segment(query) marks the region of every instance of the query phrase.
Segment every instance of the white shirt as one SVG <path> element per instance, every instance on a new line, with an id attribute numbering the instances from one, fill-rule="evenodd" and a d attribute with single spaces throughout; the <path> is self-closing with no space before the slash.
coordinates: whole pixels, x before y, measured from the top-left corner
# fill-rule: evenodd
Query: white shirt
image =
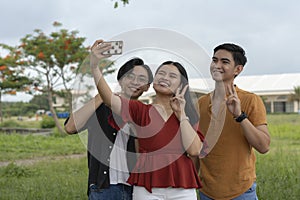
<path id="1" fill-rule="evenodd" d="M 116 138 L 110 157 L 110 173 L 109 171 L 110 179 L 110 184 L 116 184 L 120 183 L 128 185 L 131 185 L 126 182 L 129 177 L 129 170 L 128 170 L 126 154 L 127 150 L 127 143 L 129 138 L 130 130 L 130 125 L 127 123 L 118 132 Z"/>

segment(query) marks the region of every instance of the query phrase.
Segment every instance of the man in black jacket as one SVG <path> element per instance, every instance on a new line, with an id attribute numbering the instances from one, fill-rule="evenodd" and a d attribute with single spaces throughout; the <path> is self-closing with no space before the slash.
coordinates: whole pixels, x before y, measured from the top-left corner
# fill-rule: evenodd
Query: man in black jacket
<path id="1" fill-rule="evenodd" d="M 119 117 L 112 113 L 111 109 L 104 104 L 98 93 L 94 98 L 77 111 L 71 114 L 69 118 L 65 120 L 65 129 L 68 134 L 75 134 L 86 129 L 88 130 L 88 165 L 89 169 L 88 186 L 88 192 L 89 200 L 97 199 L 114 200 L 122 199 L 127 200 L 132 200 L 132 186 L 126 183 L 130 170 L 134 167 L 135 153 L 135 143 L 132 131 L 129 124 L 123 126 L 122 121 Z M 117 79 L 121 88 L 120 96 L 132 99 L 138 99 L 144 92 L 148 90 L 153 80 L 153 76 L 149 67 L 145 65 L 142 59 L 138 58 L 133 58 L 122 65 L 117 74 Z M 122 124 L 121 128 L 118 127 Z"/>

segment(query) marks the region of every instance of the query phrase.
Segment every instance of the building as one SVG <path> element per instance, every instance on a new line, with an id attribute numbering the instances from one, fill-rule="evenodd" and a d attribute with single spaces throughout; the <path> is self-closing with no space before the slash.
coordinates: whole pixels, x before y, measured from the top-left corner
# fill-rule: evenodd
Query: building
<path id="1" fill-rule="evenodd" d="M 290 74 L 279 74 L 267 75 L 245 76 L 237 77 L 236 83 L 238 84 L 240 88 L 243 88 L 256 94 L 262 97 L 266 107 L 267 113 L 288 113 L 299 112 L 300 109 L 297 101 L 291 101 L 291 95 L 294 94 L 294 87 L 300 87 L 300 73 L 292 73 Z"/>
<path id="2" fill-rule="evenodd" d="M 291 101 L 291 94 L 294 94 L 294 87 L 300 86 L 300 73 L 293 73 L 289 74 L 281 74 L 259 75 L 243 76 L 241 75 L 236 78 L 235 82 L 239 88 L 252 92 L 262 97 L 266 107 L 267 113 L 295 113 L 300 112 L 300 109 L 297 101 Z M 200 79 L 190 79 L 190 88 L 194 100 L 198 99 L 201 95 L 206 94 L 213 90 L 214 86 L 214 81 L 210 78 Z M 140 98 L 144 102 L 151 103 L 155 97 L 155 93 L 152 87 Z"/>

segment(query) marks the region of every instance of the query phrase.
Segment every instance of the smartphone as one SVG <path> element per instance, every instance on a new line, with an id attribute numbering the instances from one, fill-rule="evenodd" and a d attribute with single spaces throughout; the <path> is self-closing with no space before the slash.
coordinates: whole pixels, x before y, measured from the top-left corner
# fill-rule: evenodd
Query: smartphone
<path id="1" fill-rule="evenodd" d="M 123 45 L 123 41 L 106 41 L 108 42 L 104 42 L 102 43 L 107 43 L 111 44 L 111 49 L 108 50 L 102 53 L 104 55 L 118 55 L 122 54 Z"/>

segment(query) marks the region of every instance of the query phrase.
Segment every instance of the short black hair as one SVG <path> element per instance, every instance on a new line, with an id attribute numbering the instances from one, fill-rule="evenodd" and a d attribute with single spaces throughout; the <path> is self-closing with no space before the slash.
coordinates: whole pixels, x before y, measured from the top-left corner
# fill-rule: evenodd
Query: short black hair
<path id="1" fill-rule="evenodd" d="M 148 76 L 148 84 L 151 84 L 153 81 L 153 75 L 151 70 L 149 66 L 144 64 L 144 61 L 140 58 L 136 57 L 131 59 L 122 65 L 118 71 L 117 76 L 117 80 L 119 81 L 124 75 L 132 70 L 136 66 L 141 66 L 145 68 L 147 72 Z"/>
<path id="2" fill-rule="evenodd" d="M 229 51 L 232 55 L 236 66 L 237 65 L 241 65 L 245 66 L 245 65 L 247 61 L 247 57 L 245 56 L 245 52 L 243 48 L 235 44 L 229 43 L 224 43 L 214 48 L 214 54 L 219 50 L 224 50 Z"/>

